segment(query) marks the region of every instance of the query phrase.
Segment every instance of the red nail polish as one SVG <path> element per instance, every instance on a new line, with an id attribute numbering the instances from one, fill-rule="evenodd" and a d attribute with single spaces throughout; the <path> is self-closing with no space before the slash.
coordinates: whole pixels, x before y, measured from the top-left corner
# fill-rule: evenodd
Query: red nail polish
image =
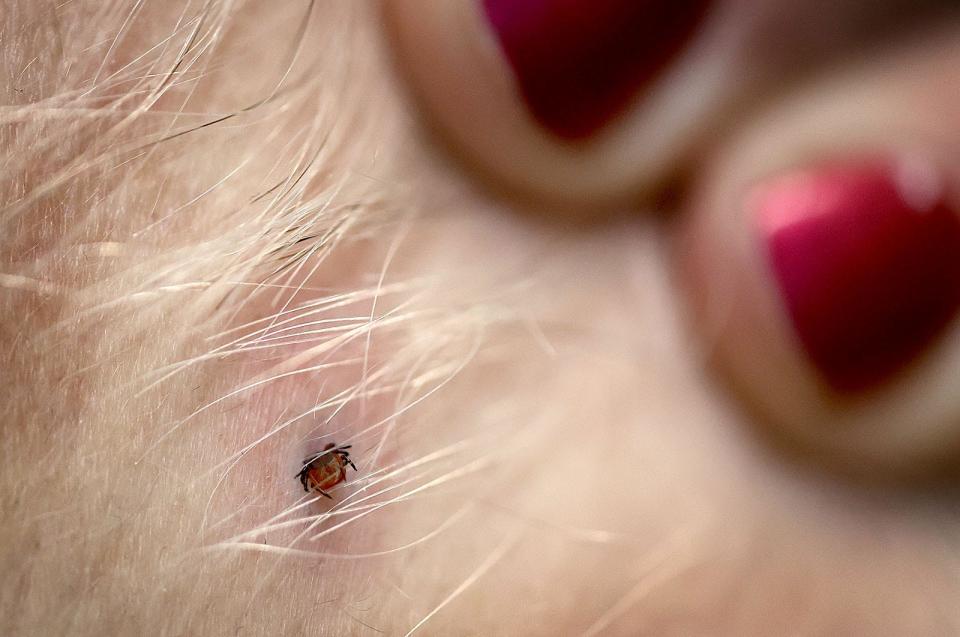
<path id="1" fill-rule="evenodd" d="M 867 163 L 796 172 L 764 184 L 753 192 L 749 201 L 757 214 L 773 271 L 795 329 L 810 358 L 834 390 L 855 391 L 870 388 L 886 380 L 916 358 L 956 316 L 960 305 L 960 214 L 949 206 L 937 170 L 921 161 Z"/>
<path id="2" fill-rule="evenodd" d="M 655 77 L 692 36 L 706 12 L 710 0 L 482 0 L 487 16 L 515 73 L 520 90 L 535 118 L 559 136 L 574 139 L 590 135 L 622 111 L 637 92 Z"/>

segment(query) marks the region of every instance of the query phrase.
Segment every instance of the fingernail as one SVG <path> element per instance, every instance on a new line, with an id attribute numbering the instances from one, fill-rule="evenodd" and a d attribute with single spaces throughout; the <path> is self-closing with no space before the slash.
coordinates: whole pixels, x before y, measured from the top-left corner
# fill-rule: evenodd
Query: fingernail
<path id="1" fill-rule="evenodd" d="M 482 0 L 486 14 L 515 73 L 518 85 L 531 113 L 543 125 L 561 137 L 575 139 L 590 135 L 623 111 L 637 92 L 654 79 L 690 38 L 705 15 L 710 0 Z"/>
<path id="2" fill-rule="evenodd" d="M 948 204 L 939 172 L 929 163 L 913 160 L 829 166 L 780 176 L 761 185 L 751 193 L 749 204 L 757 214 L 768 257 L 792 323 L 810 359 L 834 389 L 845 392 L 865 390 L 888 380 L 922 353 L 956 316 L 960 305 L 960 214 Z"/>

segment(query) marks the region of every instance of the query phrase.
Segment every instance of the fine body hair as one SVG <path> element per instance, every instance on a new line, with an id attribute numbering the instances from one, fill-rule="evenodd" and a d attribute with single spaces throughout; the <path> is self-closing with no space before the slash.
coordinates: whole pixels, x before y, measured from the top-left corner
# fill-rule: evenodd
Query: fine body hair
<path id="1" fill-rule="evenodd" d="M 2 479 L 4 576 L 1 621 L 4 634 L 350 634 L 383 625 L 424 626 L 470 582 L 501 563 L 528 525 L 499 510 L 498 493 L 524 470 L 514 458 L 538 443 L 545 416 L 506 397 L 536 384 L 552 353 L 529 297 L 535 258 L 511 249 L 465 214 L 481 205 L 443 179 L 444 170 L 421 145 L 383 52 L 375 4 L 350 2 L 114 1 L 41 2 L 14 0 L 2 18 L 2 289 L 5 399 Z M 293 480 L 302 458 L 331 441 L 351 443 L 359 471 L 327 510 Z M 494 607 L 472 617 L 477 626 L 500 621 Z M 573 529 L 554 532 L 550 552 L 566 546 Z M 408 567 L 414 556 L 431 579 L 427 586 Z M 513 371 L 502 362 L 518 354 L 531 364 Z M 453 551 L 463 553 L 463 564 L 443 559 Z"/>
<path id="2" fill-rule="evenodd" d="M 882 624 L 907 603 L 878 585 L 890 564 L 865 562 L 852 540 L 872 511 L 833 521 L 833 535 L 820 542 L 795 529 L 789 478 L 768 476 L 758 494 L 753 450 L 707 392 L 699 391 L 699 361 L 685 356 L 660 242 L 651 228 L 564 231 L 509 217 L 447 166 L 416 120 L 384 46 L 377 3 L 341 0 L 270 2 L 234 0 L 7 0 L 0 21 L 0 272 L 2 413 L 0 634 L 13 635 L 518 634 L 634 634 L 640 624 L 652 634 L 785 633 L 795 629 L 797 595 L 839 626 L 852 616 Z M 326 498 L 304 491 L 296 477 L 303 459 L 329 443 L 349 444 L 357 469 Z M 824 586 L 814 574 L 826 555 L 849 577 Z M 846 494 L 821 501 L 810 521 L 849 509 Z M 733 581 L 745 581 L 750 613 L 730 601 Z M 773 536 L 790 544 L 790 559 L 774 558 Z"/>

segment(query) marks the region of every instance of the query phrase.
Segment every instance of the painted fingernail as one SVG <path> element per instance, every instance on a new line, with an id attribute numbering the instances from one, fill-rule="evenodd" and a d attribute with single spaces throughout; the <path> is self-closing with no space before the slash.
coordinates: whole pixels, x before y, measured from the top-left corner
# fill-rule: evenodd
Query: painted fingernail
<path id="1" fill-rule="evenodd" d="M 756 212 L 769 260 L 790 318 L 810 359 L 835 390 L 849 392 L 872 388 L 893 376 L 923 352 L 956 316 L 960 307 L 960 213 L 948 204 L 939 172 L 930 164 L 918 160 L 873 161 L 852 165 L 833 165 L 773 178 L 752 191 L 748 205 Z"/>
<path id="2" fill-rule="evenodd" d="M 483 0 L 484 9 L 516 76 L 519 88 L 533 116 L 556 135 L 571 139 L 587 137 L 622 112 L 637 92 L 656 77 L 696 31 L 711 2 L 704 0 Z"/>

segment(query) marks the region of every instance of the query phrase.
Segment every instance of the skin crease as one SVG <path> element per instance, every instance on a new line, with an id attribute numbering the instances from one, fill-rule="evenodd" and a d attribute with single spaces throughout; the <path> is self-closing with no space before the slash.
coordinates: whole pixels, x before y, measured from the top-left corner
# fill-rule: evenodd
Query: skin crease
<path id="1" fill-rule="evenodd" d="M 0 634 L 337 635 L 567 635 L 955 634 L 960 627 L 956 501 L 940 492 L 855 486 L 774 450 L 751 432 L 750 419 L 707 370 L 703 341 L 734 347 L 725 334 L 701 328 L 694 339 L 676 262 L 684 223 L 650 215 L 574 231 L 518 216 L 465 178 L 427 137 L 398 79 L 379 25 L 378 5 L 363 3 L 159 3 L 76 2 L 58 5 L 16 0 L 3 18 L 3 67 L 0 287 L 4 435 L 0 460 Z M 721 147 L 709 149 L 689 209 L 727 198 L 769 165 L 785 165 L 831 145 L 823 130 L 856 130 L 840 106 L 864 95 L 827 81 L 783 90 L 782 103 L 745 109 Z M 957 156 L 941 93 L 958 39 L 929 37 L 931 51 L 903 72 L 898 52 L 847 71 L 874 89 L 862 137 L 879 141 L 908 109 L 884 78 L 910 73 L 926 139 L 938 139 Z M 296 475 L 302 459 L 328 443 L 349 444 L 358 471 L 332 491 L 332 505 L 304 495 Z"/>

